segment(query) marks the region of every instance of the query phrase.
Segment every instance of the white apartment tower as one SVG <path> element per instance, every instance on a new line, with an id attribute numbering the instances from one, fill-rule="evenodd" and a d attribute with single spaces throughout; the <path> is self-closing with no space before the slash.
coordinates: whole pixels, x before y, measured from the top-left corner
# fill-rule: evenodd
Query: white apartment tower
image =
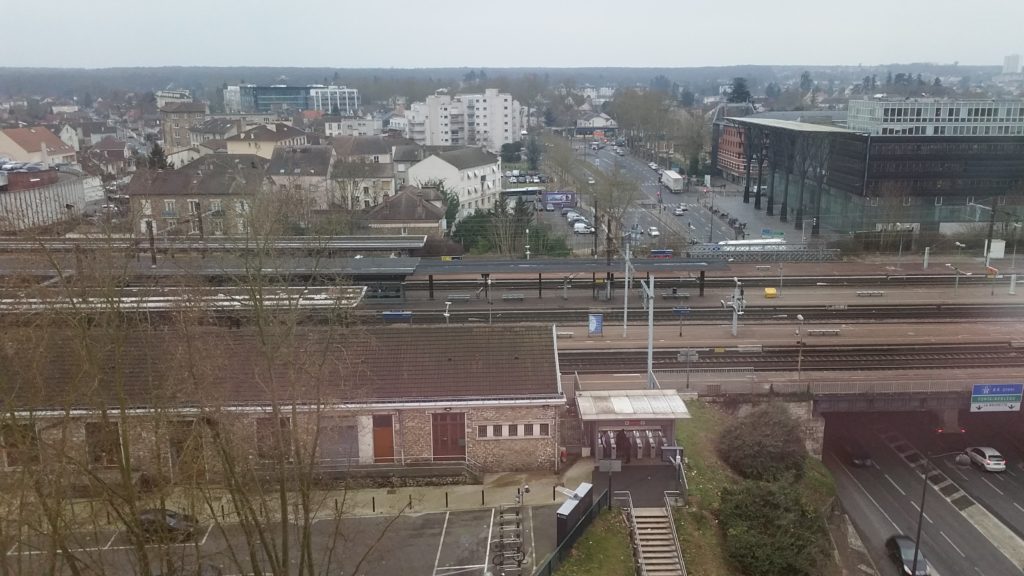
<path id="1" fill-rule="evenodd" d="M 309 109 L 318 110 L 328 114 L 334 114 L 344 116 L 356 116 L 360 104 L 358 90 L 353 88 L 348 88 L 344 86 L 310 86 Z"/>
<path id="2" fill-rule="evenodd" d="M 467 146 L 481 146 L 492 152 L 498 152 L 502 145 L 520 140 L 525 110 L 507 93 L 502 93 L 495 89 L 487 89 L 481 94 L 461 94 L 452 96 L 441 90 L 426 98 L 425 102 L 413 103 L 406 115 L 408 122 L 408 137 L 421 145 Z"/>
<path id="3" fill-rule="evenodd" d="M 1003 73 L 1004 75 L 1017 74 L 1021 72 L 1021 58 L 1020 54 L 1012 54 L 1004 57 Z"/>

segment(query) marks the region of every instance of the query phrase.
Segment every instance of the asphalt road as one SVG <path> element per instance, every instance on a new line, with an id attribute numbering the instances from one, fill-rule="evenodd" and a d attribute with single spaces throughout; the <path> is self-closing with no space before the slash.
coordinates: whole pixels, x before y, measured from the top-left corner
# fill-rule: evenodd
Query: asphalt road
<path id="1" fill-rule="evenodd" d="M 856 415 L 860 419 L 852 419 L 843 424 L 834 419 L 830 420 L 824 461 L 833 474 L 842 503 L 864 541 L 870 555 L 883 575 L 899 573 L 885 553 L 884 542 L 890 535 L 900 533 L 914 536 L 919 514 L 918 503 L 921 497 L 922 479 L 881 437 L 888 428 L 887 420 L 898 421 L 898 414 L 879 417 L 865 424 L 863 415 Z M 1024 573 L 970 523 L 959 510 L 935 489 L 930 487 L 927 494 L 921 538 L 921 549 L 936 574 L 943 576 L 1007 576 Z M 855 468 L 831 446 L 829 436 L 839 431 L 858 438 L 875 461 L 875 467 Z"/>

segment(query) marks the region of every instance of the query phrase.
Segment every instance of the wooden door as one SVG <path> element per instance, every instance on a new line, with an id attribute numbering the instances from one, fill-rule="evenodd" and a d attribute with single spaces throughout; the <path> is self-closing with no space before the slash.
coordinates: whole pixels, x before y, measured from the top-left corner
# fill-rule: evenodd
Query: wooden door
<path id="1" fill-rule="evenodd" d="M 391 415 L 373 415 L 373 436 L 374 458 L 374 463 L 390 463 L 394 462 L 394 444 L 393 423 Z"/>
<path id="2" fill-rule="evenodd" d="M 465 414 L 444 412 L 432 414 L 433 457 L 438 460 L 464 460 L 466 453 L 465 424 Z"/>

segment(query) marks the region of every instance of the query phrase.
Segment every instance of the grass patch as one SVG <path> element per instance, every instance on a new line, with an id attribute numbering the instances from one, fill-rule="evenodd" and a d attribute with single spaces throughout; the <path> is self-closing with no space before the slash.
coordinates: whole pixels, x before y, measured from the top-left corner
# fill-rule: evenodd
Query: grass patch
<path id="1" fill-rule="evenodd" d="M 634 573 L 634 566 L 628 528 L 621 512 L 616 509 L 603 511 L 575 544 L 566 562 L 554 573 L 558 576 L 626 576 Z"/>
<path id="2" fill-rule="evenodd" d="M 689 505 L 676 511 L 676 525 L 688 573 L 704 576 L 731 576 L 740 572 L 725 555 L 724 538 L 718 523 L 719 496 L 723 487 L 740 481 L 739 477 L 719 459 L 716 450 L 716 441 L 721 431 L 733 418 L 732 414 L 718 405 L 692 400 L 686 404 L 692 418 L 678 421 L 677 438 L 679 445 L 684 446 L 688 463 L 687 476 L 689 491 Z M 823 463 L 808 455 L 804 477 L 800 483 L 800 489 L 806 501 L 821 513 L 836 495 L 833 479 Z M 834 566 L 829 566 L 825 574 L 835 574 Z"/>

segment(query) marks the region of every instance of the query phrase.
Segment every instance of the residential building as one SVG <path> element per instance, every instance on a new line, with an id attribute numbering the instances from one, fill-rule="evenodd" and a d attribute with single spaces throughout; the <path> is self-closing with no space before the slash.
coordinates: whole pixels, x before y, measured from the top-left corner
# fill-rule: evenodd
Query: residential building
<path id="1" fill-rule="evenodd" d="M 460 94 L 453 97 L 441 90 L 426 98 L 425 102 L 413 103 L 406 115 L 409 127 L 408 136 L 417 143 L 423 145 L 466 146 L 479 146 L 493 152 L 499 151 L 502 145 L 520 140 L 524 117 L 526 110 L 507 93 L 501 93 L 496 89 L 487 89 L 481 94 Z"/>
<path id="2" fill-rule="evenodd" d="M 85 336 L 69 332 L 48 334 L 27 353 L 27 333 L 12 329 L 0 334 L 0 361 L 17 385 L 7 400 L 7 427 L 19 426 L 24 461 L 41 463 L 48 474 L 66 464 L 76 488 L 112 471 L 128 455 L 135 473 L 182 483 L 196 481 L 223 482 L 226 461 L 250 475 L 278 460 L 270 434 L 286 434 L 288 449 L 312 455 L 312 468 L 319 478 L 338 481 L 347 475 L 401 477 L 404 466 L 430 465 L 436 475 L 450 477 L 509 471 L 559 471 L 560 422 L 567 402 L 557 364 L 557 340 L 552 326 L 465 326 L 454 332 L 442 326 L 410 326 L 400 330 L 372 326 L 356 331 L 302 326 L 274 340 L 273 353 L 260 346 L 265 339 L 253 329 L 197 328 L 184 335 L 170 329 L 115 335 L 138 345 L 120 346 L 99 329 Z M 5 460 L 5 470 L 24 474 L 18 461 Z"/>
<path id="3" fill-rule="evenodd" d="M 234 122 L 239 126 L 240 131 L 247 130 L 262 125 L 270 125 L 282 123 L 290 126 L 294 124 L 293 117 L 283 112 L 271 112 L 269 113 L 238 113 L 212 114 L 208 115 L 208 119 L 226 120 Z"/>
<path id="4" fill-rule="evenodd" d="M 38 172 L 14 172 L 0 171 L 0 232 L 9 233 L 43 228 L 80 217 L 87 200 L 84 183 L 86 179 L 79 174 L 64 173 L 51 169 Z"/>
<path id="5" fill-rule="evenodd" d="M 193 99 L 190 90 L 159 90 L 154 93 L 156 100 L 157 109 L 160 109 L 170 103 L 191 102 Z"/>
<path id="6" fill-rule="evenodd" d="M 117 137 L 117 128 L 103 121 L 84 121 L 73 124 L 79 142 L 80 148 L 88 147 L 96 144 L 107 137 Z"/>
<path id="7" fill-rule="evenodd" d="M 385 130 L 407 137 L 409 137 L 409 123 L 404 112 L 400 112 L 392 113 L 387 119 L 385 127 Z"/>
<path id="8" fill-rule="evenodd" d="M 211 140 L 224 140 L 241 132 L 239 120 L 233 120 L 217 118 L 211 118 L 189 129 L 190 145 L 194 147 L 204 142 Z"/>
<path id="9" fill-rule="evenodd" d="M 15 161 L 41 163 L 48 165 L 67 164 L 76 164 L 76 152 L 74 148 L 65 143 L 47 128 L 40 126 L 22 128 L 12 128 L 0 130 L 0 155 Z"/>
<path id="10" fill-rule="evenodd" d="M 306 212 L 313 210 L 326 210 L 336 207 L 347 207 L 348 203 L 339 196 L 337 184 L 332 178 L 335 158 L 334 148 L 326 145 L 305 145 L 303 146 L 277 146 L 274 150 L 267 169 L 267 174 L 275 184 L 275 194 L 291 193 L 297 201 L 303 203 L 299 210 Z"/>
<path id="11" fill-rule="evenodd" d="M 257 196 L 267 188 L 265 170 L 268 161 L 256 155 L 218 155 L 204 156 L 175 170 L 139 170 L 133 177 L 127 188 L 131 209 L 131 217 L 137 221 L 139 233 L 145 235 L 151 222 L 155 235 L 243 235 L 247 233 L 251 207 Z"/>
<path id="12" fill-rule="evenodd" d="M 457 150 L 433 154 L 408 169 L 408 181 L 418 187 L 423 187 L 442 182 L 446 191 L 456 195 L 460 203 L 457 220 L 463 218 L 479 209 L 486 210 L 492 208 L 501 191 L 502 174 L 500 158 L 496 155 L 477 148 L 465 148 Z"/>
<path id="13" fill-rule="evenodd" d="M 284 123 L 275 123 L 270 125 L 260 125 L 225 139 L 228 154 L 255 154 L 267 159 L 272 158 L 275 146 L 304 146 L 308 144 L 307 134 L 299 129 Z"/>
<path id="14" fill-rule="evenodd" d="M 135 171 L 135 159 L 130 151 L 126 142 L 109 137 L 89 148 L 84 154 L 83 165 L 93 165 L 101 174 L 119 178 Z"/>
<path id="15" fill-rule="evenodd" d="M 190 129 L 203 123 L 208 110 L 206 104 L 202 102 L 171 102 L 160 108 L 160 112 L 163 136 L 163 148 L 169 153 L 191 146 Z"/>
<path id="16" fill-rule="evenodd" d="M 592 135 L 596 132 L 601 132 L 607 134 L 614 134 L 618 126 L 616 122 L 611 117 L 604 113 L 597 113 L 589 112 L 581 115 L 576 122 L 576 135 Z"/>
<path id="17" fill-rule="evenodd" d="M 366 215 L 366 221 L 369 228 L 383 234 L 412 235 L 425 235 L 436 238 L 443 237 L 446 229 L 444 200 L 437 189 L 423 189 L 413 186 L 404 186 L 394 195 L 385 199 L 379 204 L 369 209 Z"/>
<path id="18" fill-rule="evenodd" d="M 359 105 L 358 90 L 346 87 L 317 85 L 301 86 L 274 85 L 268 86 L 245 85 L 227 86 L 224 92 L 225 111 L 229 113 L 268 113 L 278 111 L 299 111 L 311 109 L 330 114 L 351 116 L 357 114 Z"/>
<path id="19" fill-rule="evenodd" d="M 325 134 L 329 139 L 338 136 L 373 136 L 383 134 L 383 122 L 381 118 L 370 116 L 363 117 L 355 116 L 344 117 L 334 116 L 327 116 L 323 117 Z"/>
<path id="20" fill-rule="evenodd" d="M 748 103 L 723 103 L 718 105 L 707 115 L 711 125 L 711 165 L 717 173 L 729 179 L 734 179 L 745 173 L 746 163 L 746 158 L 743 146 L 742 126 L 732 122 L 728 119 L 750 116 L 756 112 L 752 104 Z"/>
<path id="21" fill-rule="evenodd" d="M 1013 54 L 1005 57 L 1002 72 L 1005 75 L 1019 74 L 1021 71 L 1021 58 L 1020 54 Z"/>
<path id="22" fill-rule="evenodd" d="M 68 123 L 63 123 L 55 125 L 49 125 L 46 127 L 52 131 L 61 141 L 75 149 L 76 152 L 81 150 L 81 144 L 80 144 L 77 131 Z"/>
<path id="23" fill-rule="evenodd" d="M 395 146 L 408 144 L 407 140 L 393 137 L 377 136 L 339 136 L 331 138 L 331 143 L 334 147 L 340 161 L 365 162 L 387 164 L 392 163 L 392 154 Z"/>
<path id="24" fill-rule="evenodd" d="M 930 98 L 882 98 L 851 100 L 848 107 L 847 126 L 850 130 L 876 135 L 929 136 L 1024 136 L 1024 100 L 961 100 Z"/>

